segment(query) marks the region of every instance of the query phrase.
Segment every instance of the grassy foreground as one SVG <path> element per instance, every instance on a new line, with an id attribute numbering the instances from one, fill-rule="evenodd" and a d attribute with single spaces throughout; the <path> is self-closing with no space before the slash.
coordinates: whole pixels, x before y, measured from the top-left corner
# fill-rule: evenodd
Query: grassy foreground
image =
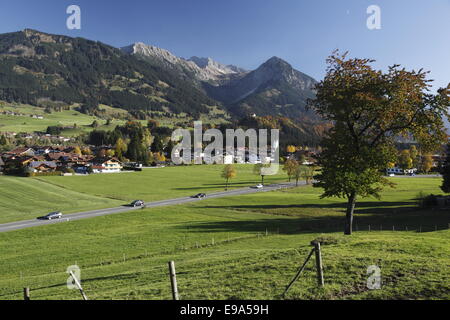
<path id="1" fill-rule="evenodd" d="M 397 189 L 385 191 L 383 201 L 361 200 L 355 219 L 359 230 L 349 237 L 342 236 L 344 202 L 335 199 L 319 200 L 319 190 L 306 187 L 291 190 L 207 200 L 187 205 L 150 209 L 5 233 L 0 234 L 0 245 L 2 252 L 0 259 L 0 299 L 20 299 L 23 286 L 30 286 L 33 299 L 80 299 L 78 291 L 66 289 L 66 267 L 76 264 L 80 266 L 83 285 L 90 299 L 170 299 L 170 285 L 167 272 L 167 261 L 175 259 L 180 295 L 184 299 L 281 299 L 280 295 L 310 250 L 309 242 L 319 236 L 324 240 L 323 255 L 326 287 L 320 290 L 316 285 L 314 265 L 310 262 L 305 272 L 285 298 L 294 299 L 448 299 L 450 280 L 449 212 L 441 210 L 420 210 L 415 208 L 414 199 L 419 190 L 438 193 L 439 179 L 418 178 L 414 179 L 396 179 Z M 367 290 L 367 268 L 370 264 L 381 267 L 382 290 Z"/>

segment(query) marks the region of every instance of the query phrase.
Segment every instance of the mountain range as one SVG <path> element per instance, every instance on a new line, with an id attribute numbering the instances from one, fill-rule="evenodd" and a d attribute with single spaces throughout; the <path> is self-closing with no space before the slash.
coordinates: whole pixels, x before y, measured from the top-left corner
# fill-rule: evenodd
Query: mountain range
<path id="1" fill-rule="evenodd" d="M 287 62 L 277 57 L 272 57 L 255 70 L 246 70 L 238 66 L 219 63 L 210 58 L 192 57 L 188 59 L 178 57 L 164 49 L 140 43 L 121 48 L 115 48 L 97 41 L 45 33 L 30 29 L 0 35 L 0 100 L 37 106 L 68 105 L 78 105 L 79 110 L 86 113 L 99 115 L 99 104 L 127 110 L 130 115 L 139 119 L 147 119 L 161 115 L 195 119 L 204 114 L 206 119 L 221 116 L 237 120 L 250 117 L 260 117 L 285 118 L 297 135 L 316 137 L 319 130 L 314 126 L 321 121 L 311 112 L 305 109 L 307 99 L 314 97 L 313 87 L 316 82 L 313 78 L 295 69 Z"/>
<path id="2" fill-rule="evenodd" d="M 314 117 L 314 115 L 305 110 L 307 99 L 315 97 L 313 90 L 316 80 L 309 76 L 295 69 L 287 62 L 277 57 L 272 57 L 255 70 L 251 71 L 232 65 L 225 65 L 208 58 L 193 57 L 186 59 L 176 56 L 167 50 L 141 43 L 137 43 L 130 46 L 122 48 L 123 51 L 144 60 L 153 66 L 167 68 L 174 72 L 181 78 L 189 80 L 211 98 L 222 103 L 233 115 L 243 116 L 247 114 L 285 116 L 296 118 L 301 118 L 305 116 Z"/>

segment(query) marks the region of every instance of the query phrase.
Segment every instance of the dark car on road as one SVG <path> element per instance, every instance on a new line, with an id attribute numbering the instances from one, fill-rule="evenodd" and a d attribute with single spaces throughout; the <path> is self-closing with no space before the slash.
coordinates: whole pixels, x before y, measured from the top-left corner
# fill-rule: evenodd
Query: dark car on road
<path id="1" fill-rule="evenodd" d="M 137 200 L 133 201 L 130 205 L 130 206 L 135 207 L 143 207 L 145 205 L 144 201 L 140 200 Z"/>
<path id="2" fill-rule="evenodd" d="M 192 197 L 192 198 L 196 198 L 201 199 L 206 197 L 206 194 L 204 193 L 199 193 L 193 196 Z"/>
<path id="3" fill-rule="evenodd" d="M 40 217 L 38 217 L 38 219 L 43 220 L 47 220 L 58 219 L 62 218 L 62 213 L 60 212 L 52 212 L 44 216 Z"/>

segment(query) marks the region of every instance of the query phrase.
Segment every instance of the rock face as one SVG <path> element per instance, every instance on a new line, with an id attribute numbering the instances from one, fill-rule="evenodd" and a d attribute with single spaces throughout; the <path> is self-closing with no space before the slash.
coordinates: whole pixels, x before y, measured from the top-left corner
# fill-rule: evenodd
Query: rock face
<path id="1" fill-rule="evenodd" d="M 217 86 L 206 84 L 204 86 L 209 96 L 226 104 L 232 112 L 238 114 L 277 115 L 297 118 L 305 114 L 311 117 L 314 116 L 305 110 L 307 99 L 315 97 L 313 89 L 316 82 L 313 78 L 296 70 L 287 62 L 277 57 L 272 57 L 257 69 L 252 71 L 240 78 L 232 80 L 223 85 Z"/>
<path id="2" fill-rule="evenodd" d="M 246 73 L 246 70 L 233 65 L 224 65 L 209 58 L 201 58 L 194 56 L 187 61 L 193 62 L 200 68 L 206 72 L 212 79 L 216 79 L 220 78 L 224 76 L 235 74 Z"/>
<path id="3" fill-rule="evenodd" d="M 228 66 L 221 64 L 209 58 L 204 58 L 194 57 L 187 59 L 177 57 L 167 50 L 142 43 L 136 43 L 130 46 L 122 48 L 124 52 L 138 56 L 150 63 L 157 66 L 168 68 L 177 73 L 184 78 L 189 78 L 195 81 L 203 81 L 210 82 L 214 84 L 218 84 L 228 79 L 234 75 L 245 73 L 245 70 L 235 66 L 230 65 Z"/>
<path id="4" fill-rule="evenodd" d="M 203 89 L 210 97 L 221 102 L 233 113 L 240 116 L 248 114 L 286 116 L 298 118 L 308 113 L 305 109 L 308 98 L 314 98 L 313 88 L 316 82 L 313 78 L 295 69 L 287 62 L 277 57 L 273 57 L 267 61 L 254 71 L 248 71 L 233 65 L 225 65 L 208 58 L 193 57 L 186 59 L 175 56 L 167 50 L 141 43 L 137 43 L 121 49 L 125 52 L 135 55 L 154 65 L 165 68 L 177 73 L 180 77 L 193 81 L 196 86 Z"/>

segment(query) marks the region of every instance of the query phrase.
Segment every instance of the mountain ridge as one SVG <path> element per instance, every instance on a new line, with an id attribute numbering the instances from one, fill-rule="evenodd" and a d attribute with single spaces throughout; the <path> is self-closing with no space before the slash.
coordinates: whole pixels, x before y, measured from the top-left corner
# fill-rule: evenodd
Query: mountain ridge
<path id="1" fill-rule="evenodd" d="M 154 111 L 179 113 L 184 112 L 195 115 L 209 113 L 208 106 L 213 106 L 218 104 L 189 81 L 184 80 L 162 68 L 150 65 L 118 49 L 103 43 L 82 38 L 74 38 L 66 36 L 49 34 L 31 29 L 0 35 L 0 99 L 11 102 L 39 105 L 41 100 L 59 101 L 69 104 L 83 104 L 84 111 L 95 111 L 99 103 L 128 110 L 137 113 L 149 114 Z"/>
<path id="2" fill-rule="evenodd" d="M 210 58 L 200 58 L 195 56 L 188 59 L 178 57 L 166 50 L 140 42 L 127 47 L 121 48 L 126 52 L 139 57 L 155 65 L 163 65 L 178 73 L 180 77 L 191 80 L 211 98 L 224 104 L 227 109 L 234 114 L 240 116 L 248 114 L 288 116 L 299 119 L 306 116 L 314 119 L 314 115 L 306 110 L 307 99 L 314 97 L 314 86 L 317 82 L 315 79 L 295 69 L 286 61 L 278 57 L 271 57 L 256 69 L 251 71 L 232 65 L 224 65 Z"/>

